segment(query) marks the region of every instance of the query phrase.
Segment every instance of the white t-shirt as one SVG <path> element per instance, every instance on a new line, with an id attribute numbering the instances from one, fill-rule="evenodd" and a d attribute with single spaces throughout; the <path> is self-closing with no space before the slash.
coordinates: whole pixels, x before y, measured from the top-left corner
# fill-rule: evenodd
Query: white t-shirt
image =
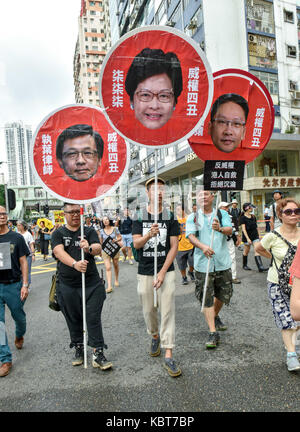
<path id="1" fill-rule="evenodd" d="M 28 247 L 30 254 L 32 253 L 30 246 L 30 244 L 34 243 L 34 241 L 33 237 L 29 231 L 26 231 L 22 234 L 25 240 L 26 244 Z"/>

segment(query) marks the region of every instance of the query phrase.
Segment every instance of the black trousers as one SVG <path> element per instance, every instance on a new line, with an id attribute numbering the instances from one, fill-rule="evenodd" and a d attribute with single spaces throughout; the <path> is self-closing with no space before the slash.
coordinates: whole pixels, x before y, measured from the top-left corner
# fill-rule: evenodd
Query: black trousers
<path id="1" fill-rule="evenodd" d="M 76 287 L 68 286 L 59 282 L 57 286 L 57 296 L 59 305 L 64 316 L 69 330 L 71 342 L 71 347 L 74 344 L 83 343 L 83 321 L 82 298 L 82 287 Z M 105 347 L 103 334 L 102 330 L 101 315 L 104 301 L 106 297 L 106 293 L 103 284 L 100 282 L 93 286 L 86 286 L 86 321 L 88 337 L 88 345 L 94 348 L 101 348 Z"/>

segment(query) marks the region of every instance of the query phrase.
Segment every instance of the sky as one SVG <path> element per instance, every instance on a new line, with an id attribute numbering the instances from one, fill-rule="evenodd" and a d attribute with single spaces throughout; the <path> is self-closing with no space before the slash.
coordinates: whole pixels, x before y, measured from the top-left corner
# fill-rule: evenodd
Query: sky
<path id="1" fill-rule="evenodd" d="M 26 125 L 31 125 L 33 134 L 40 122 L 52 111 L 62 106 L 75 103 L 73 79 L 73 58 L 78 32 L 78 18 L 80 14 L 81 0 L 17 0 L 9 1 L 1 0 L 0 19 L 0 142 L 1 161 L 5 152 L 3 129 L 5 123 L 22 120 Z"/>

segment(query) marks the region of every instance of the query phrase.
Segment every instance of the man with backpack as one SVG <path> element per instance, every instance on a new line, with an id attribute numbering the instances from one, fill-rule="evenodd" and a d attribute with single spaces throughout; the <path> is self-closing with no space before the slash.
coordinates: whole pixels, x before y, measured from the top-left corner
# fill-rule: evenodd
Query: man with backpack
<path id="1" fill-rule="evenodd" d="M 219 313 L 224 303 L 228 305 L 233 292 L 232 285 L 231 260 L 228 250 L 227 243 L 227 236 L 232 235 L 232 224 L 229 214 L 223 210 L 219 210 L 222 214 L 222 226 L 213 208 L 214 194 L 210 191 L 206 191 L 200 190 L 197 195 L 197 203 L 199 207 L 195 217 L 192 213 L 188 218 L 186 226 L 186 235 L 195 247 L 194 258 L 194 264 L 196 281 L 195 294 L 200 303 L 202 303 L 208 262 L 209 259 L 209 271 L 207 288 L 204 306 L 204 315 L 209 328 L 209 336 L 205 347 L 209 349 L 214 348 L 218 345 L 220 338 L 218 331 L 226 330 L 227 328 L 222 322 L 219 316 Z M 213 243 L 211 247 L 211 239 L 213 230 L 215 231 Z"/>

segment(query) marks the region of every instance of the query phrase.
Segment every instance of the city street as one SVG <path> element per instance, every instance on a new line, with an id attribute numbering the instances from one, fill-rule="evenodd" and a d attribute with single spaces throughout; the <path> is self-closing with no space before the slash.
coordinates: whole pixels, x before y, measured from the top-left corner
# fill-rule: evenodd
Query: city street
<path id="1" fill-rule="evenodd" d="M 222 308 L 221 318 L 228 326 L 228 330 L 221 333 L 221 343 L 216 350 L 206 351 L 207 328 L 198 303 L 194 295 L 194 285 L 191 281 L 187 286 L 181 286 L 181 278 L 178 270 L 176 301 L 176 348 L 173 354 L 183 371 L 182 376 L 175 379 L 169 377 L 162 365 L 162 357 L 152 358 L 148 355 L 150 340 L 146 332 L 143 318 L 136 291 L 136 278 L 137 262 L 132 266 L 127 262 L 120 262 L 120 286 L 107 296 L 103 313 L 103 329 L 108 348 L 106 352 L 107 358 L 113 362 L 113 370 L 104 372 L 91 366 L 91 348 L 88 349 L 88 369 L 71 366 L 73 352 L 69 347 L 68 331 L 62 314 L 48 309 L 48 295 L 51 277 L 55 269 L 55 261 L 51 258 L 45 263 L 39 255 L 32 271 L 32 288 L 25 307 L 27 315 L 28 328 L 23 349 L 18 352 L 14 345 L 14 326 L 8 310 L 6 315 L 9 343 L 13 353 L 13 369 L 7 377 L 1 379 L 0 412 L 155 412 L 156 414 L 170 412 L 276 412 L 299 411 L 299 391 L 300 375 L 288 373 L 285 363 L 285 353 L 280 333 L 275 326 L 267 295 L 266 274 L 256 271 L 252 249 L 249 264 L 253 271 L 246 272 L 241 269 L 241 252 L 238 250 L 238 276 L 243 282 L 239 285 L 234 285 L 234 293 L 230 306 Z M 98 269 L 104 268 L 104 264 L 98 263 Z"/>

